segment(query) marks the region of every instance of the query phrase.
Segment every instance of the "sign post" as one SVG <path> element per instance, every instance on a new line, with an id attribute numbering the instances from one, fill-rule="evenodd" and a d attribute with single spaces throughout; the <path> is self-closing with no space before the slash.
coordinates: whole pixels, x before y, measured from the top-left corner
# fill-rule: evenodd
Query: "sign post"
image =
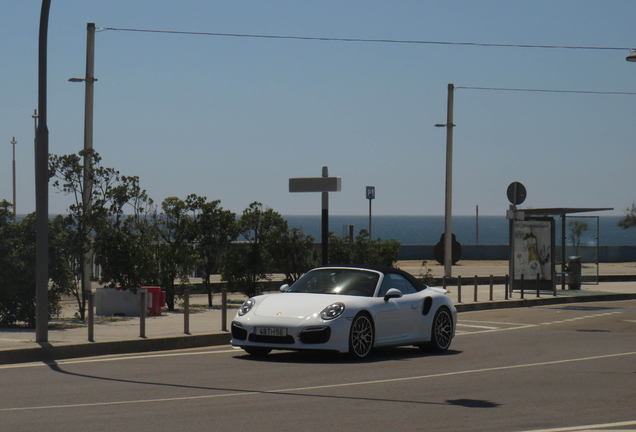
<path id="1" fill-rule="evenodd" d="M 510 209 L 507 213 L 507 217 L 509 221 L 509 283 L 510 291 L 512 292 L 514 288 L 515 273 L 514 256 L 514 234 L 515 220 L 524 220 L 525 216 L 523 212 L 517 212 L 517 205 L 522 204 L 525 200 L 527 196 L 526 188 L 519 182 L 512 182 L 507 189 L 507 197 L 511 204 Z"/>
<path id="2" fill-rule="evenodd" d="M 525 200 L 527 196 L 527 192 L 525 186 L 518 182 L 514 182 L 509 185 L 507 192 L 507 196 L 512 205 L 517 205 L 522 204 Z"/>
<path id="3" fill-rule="evenodd" d="M 369 240 L 372 240 L 372 200 L 375 199 L 375 186 L 366 186 L 366 197 L 369 201 Z"/>
<path id="4" fill-rule="evenodd" d="M 337 177 L 328 177 L 328 167 L 323 165 L 322 172 L 322 177 L 294 178 L 289 178 L 289 192 L 322 192 L 322 256 L 322 265 L 328 265 L 328 226 L 329 192 L 337 192 L 341 191 L 341 178 Z"/>

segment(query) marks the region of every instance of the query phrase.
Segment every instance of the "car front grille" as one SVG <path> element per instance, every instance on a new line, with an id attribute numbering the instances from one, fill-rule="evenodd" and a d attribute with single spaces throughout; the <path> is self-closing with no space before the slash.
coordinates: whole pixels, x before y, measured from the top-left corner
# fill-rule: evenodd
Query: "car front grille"
<path id="1" fill-rule="evenodd" d="M 258 335 L 251 333 L 248 339 L 251 342 L 256 342 L 274 344 L 281 344 L 290 345 L 295 343 L 294 338 L 290 335 L 282 337 L 280 336 L 268 336 Z"/>

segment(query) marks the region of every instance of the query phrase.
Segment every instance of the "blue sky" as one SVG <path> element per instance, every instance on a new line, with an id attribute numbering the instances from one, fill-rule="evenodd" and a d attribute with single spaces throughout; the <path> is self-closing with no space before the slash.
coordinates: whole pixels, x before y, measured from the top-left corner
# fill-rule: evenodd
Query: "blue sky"
<path id="1" fill-rule="evenodd" d="M 288 178 L 321 176 L 322 166 L 328 166 L 330 175 L 342 178 L 342 192 L 330 194 L 331 214 L 365 215 L 369 209 L 364 186 L 375 185 L 374 215 L 443 215 L 446 130 L 433 125 L 446 122 L 447 86 L 636 92 L 636 64 L 624 61 L 630 50 L 580 50 L 265 39 L 109 31 L 96 32 L 94 148 L 103 156 L 103 165 L 140 177 L 142 186 L 157 203 L 170 196 L 183 198 L 192 193 L 220 200 L 223 207 L 239 213 L 256 200 L 284 215 L 320 214 L 320 194 L 289 194 Z M 86 24 L 94 21 L 96 27 L 293 36 L 566 46 L 635 47 L 634 22 L 636 4 L 633 0 L 463 1 L 336 1 L 90 0 L 53 0 L 49 22 L 48 121 L 51 154 L 77 153 L 83 146 L 84 84 L 68 83 L 68 78 L 85 76 Z M 529 193 L 523 207 L 613 207 L 618 215 L 636 199 L 634 123 L 636 95 L 508 92 L 460 89 L 455 90 L 453 189 L 453 214 L 472 215 L 478 204 L 480 215 L 503 215 L 508 206 L 505 190 L 512 181 L 522 181 Z M 16 138 L 18 214 L 35 211 L 33 110 L 37 107 L 37 59 L 40 0 L 1 0 L 0 17 L 0 199 L 12 200 L 11 139 Z M 65 213 L 70 200 L 50 189 L 50 213 Z"/>

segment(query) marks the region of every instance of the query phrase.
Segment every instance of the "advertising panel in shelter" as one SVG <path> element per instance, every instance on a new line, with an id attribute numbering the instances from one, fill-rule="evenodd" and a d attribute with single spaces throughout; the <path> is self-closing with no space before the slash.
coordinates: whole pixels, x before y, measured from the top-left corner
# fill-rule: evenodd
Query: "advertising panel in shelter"
<path id="1" fill-rule="evenodd" d="M 536 280 L 538 275 L 539 280 L 546 281 L 551 281 L 553 272 L 554 220 L 550 219 L 536 220 L 514 221 L 513 234 L 514 268 L 514 279 L 520 280 L 522 276 L 526 280 Z"/>

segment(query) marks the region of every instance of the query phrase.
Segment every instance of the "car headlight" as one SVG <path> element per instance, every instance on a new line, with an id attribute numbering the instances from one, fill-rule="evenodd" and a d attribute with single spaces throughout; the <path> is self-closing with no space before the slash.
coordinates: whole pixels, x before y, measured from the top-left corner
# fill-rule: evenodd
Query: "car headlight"
<path id="1" fill-rule="evenodd" d="M 320 315 L 323 320 L 332 320 L 339 317 L 345 310 L 345 305 L 339 302 L 330 305 L 321 311 Z"/>
<path id="2" fill-rule="evenodd" d="M 243 303 L 239 309 L 238 313 L 241 317 L 242 316 L 246 314 L 252 309 L 256 302 L 252 299 L 248 299 Z"/>

